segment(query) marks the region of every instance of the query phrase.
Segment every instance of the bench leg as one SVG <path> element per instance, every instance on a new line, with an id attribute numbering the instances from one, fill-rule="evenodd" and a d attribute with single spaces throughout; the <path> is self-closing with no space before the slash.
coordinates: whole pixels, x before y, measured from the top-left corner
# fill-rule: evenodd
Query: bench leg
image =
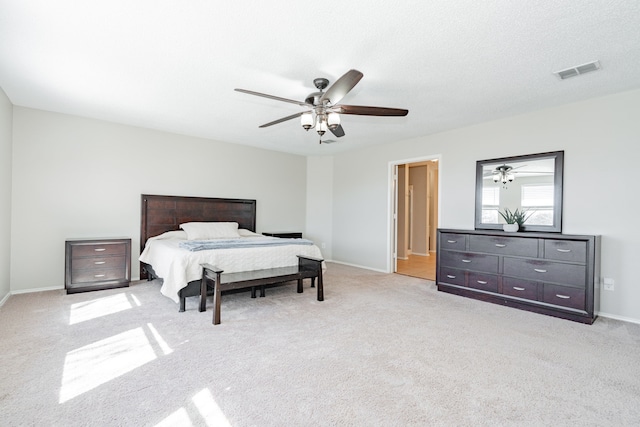
<path id="1" fill-rule="evenodd" d="M 312 277 L 311 280 L 311 288 L 314 288 L 315 286 L 315 277 Z"/>
<path id="2" fill-rule="evenodd" d="M 213 324 L 216 325 L 221 323 L 220 312 L 221 304 L 221 300 L 220 277 L 219 273 L 215 282 L 214 282 L 213 305 Z"/>
<path id="3" fill-rule="evenodd" d="M 303 279 L 297 279 L 297 293 L 303 293 Z"/>
<path id="4" fill-rule="evenodd" d="M 201 280 L 200 298 L 199 311 L 202 312 L 206 311 L 206 303 L 207 291 L 206 276 L 204 270 L 203 273 Z"/>
<path id="5" fill-rule="evenodd" d="M 320 301 L 324 301 L 323 284 L 322 267 L 318 268 L 318 277 L 317 296 L 317 300 Z"/>
<path id="6" fill-rule="evenodd" d="M 251 298 L 256 298 L 256 288 L 257 287 L 253 286 L 251 288 Z"/>
<path id="7" fill-rule="evenodd" d="M 266 286 L 262 285 L 260 287 L 260 297 L 265 297 L 265 287 Z"/>

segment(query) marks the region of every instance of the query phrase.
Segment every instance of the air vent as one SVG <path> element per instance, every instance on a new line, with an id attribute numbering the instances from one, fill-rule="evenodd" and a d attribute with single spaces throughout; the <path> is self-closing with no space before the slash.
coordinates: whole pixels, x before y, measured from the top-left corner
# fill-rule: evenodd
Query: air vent
<path id="1" fill-rule="evenodd" d="M 326 144 L 331 144 L 336 142 L 336 140 L 328 139 L 330 140 L 322 140 L 321 143 Z"/>
<path id="2" fill-rule="evenodd" d="M 599 70 L 601 67 L 599 61 L 595 61 L 588 63 L 584 64 L 574 67 L 554 72 L 560 79 L 565 79 L 587 73 L 593 71 Z"/>

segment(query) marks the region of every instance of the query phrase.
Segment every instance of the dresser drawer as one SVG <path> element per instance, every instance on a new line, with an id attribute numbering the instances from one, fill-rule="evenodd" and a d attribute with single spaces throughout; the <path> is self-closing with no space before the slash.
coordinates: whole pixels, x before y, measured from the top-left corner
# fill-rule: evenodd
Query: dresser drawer
<path id="1" fill-rule="evenodd" d="M 586 265 L 559 263 L 548 261 L 504 257 L 504 274 L 510 276 L 516 276 L 525 279 L 565 284 L 584 289 L 586 285 Z"/>
<path id="2" fill-rule="evenodd" d="M 477 254 L 464 252 L 442 251 L 441 252 L 440 260 L 444 266 L 468 270 L 472 270 L 490 273 L 498 273 L 498 256 L 491 255 Z"/>
<path id="3" fill-rule="evenodd" d="M 480 273 L 470 272 L 469 274 L 468 287 L 482 290 L 492 292 L 498 292 L 498 276 L 494 275 Z"/>
<path id="4" fill-rule="evenodd" d="M 462 251 L 466 250 L 466 243 L 468 235 L 464 234 L 448 233 L 440 233 L 440 249 L 444 250 L 448 249 L 453 250 L 458 250 Z"/>
<path id="5" fill-rule="evenodd" d="M 78 270 L 89 269 L 102 269 L 121 268 L 125 266 L 125 256 L 117 256 L 103 257 L 71 258 L 71 267 L 72 271 Z"/>
<path id="6" fill-rule="evenodd" d="M 469 251 L 497 254 L 502 254 L 516 256 L 537 257 L 538 253 L 538 239 L 513 237 L 493 236 L 483 236 L 471 235 L 469 238 Z"/>
<path id="7" fill-rule="evenodd" d="M 439 282 L 447 283 L 456 285 L 465 286 L 465 273 L 463 270 L 459 270 L 450 268 L 442 267 L 440 270 Z"/>
<path id="8" fill-rule="evenodd" d="M 126 251 L 126 245 L 123 243 L 95 243 L 91 244 L 76 244 L 71 247 L 71 258 L 96 256 L 117 255 L 124 255 Z"/>
<path id="9" fill-rule="evenodd" d="M 124 268 L 117 268 L 115 269 L 101 269 L 79 270 L 72 271 L 71 276 L 71 283 L 73 284 L 93 282 L 97 282 L 118 280 L 127 281 L 127 275 Z"/>
<path id="10" fill-rule="evenodd" d="M 544 284 L 544 294 L 543 298 L 544 302 L 557 305 L 571 308 L 584 310 L 586 305 L 585 298 L 585 290 L 576 288 L 546 284 Z"/>
<path id="11" fill-rule="evenodd" d="M 533 281 L 528 281 L 515 278 L 503 277 L 503 285 L 502 294 L 516 297 L 536 301 L 538 298 L 538 283 Z"/>
<path id="12" fill-rule="evenodd" d="M 548 239 L 544 243 L 544 258 L 548 259 L 572 262 L 586 263 L 587 253 L 587 242 L 583 241 L 556 240 Z"/>

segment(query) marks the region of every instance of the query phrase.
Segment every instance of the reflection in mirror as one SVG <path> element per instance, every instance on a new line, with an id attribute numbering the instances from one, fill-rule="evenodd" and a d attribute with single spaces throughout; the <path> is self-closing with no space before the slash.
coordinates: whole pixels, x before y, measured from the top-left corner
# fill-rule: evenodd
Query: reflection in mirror
<path id="1" fill-rule="evenodd" d="M 518 210 L 527 212 L 527 218 L 521 230 L 528 231 L 561 231 L 562 185 L 563 151 L 550 153 L 545 153 L 481 161 L 477 161 L 476 180 L 476 229 L 501 229 L 505 221 L 499 213 L 507 208 L 512 211 Z"/>

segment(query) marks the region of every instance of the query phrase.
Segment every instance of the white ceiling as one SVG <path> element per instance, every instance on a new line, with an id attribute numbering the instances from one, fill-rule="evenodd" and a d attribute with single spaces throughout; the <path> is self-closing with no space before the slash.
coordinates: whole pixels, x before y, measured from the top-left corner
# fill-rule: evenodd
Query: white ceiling
<path id="1" fill-rule="evenodd" d="M 306 155 L 320 155 L 426 135 L 481 122 L 640 87 L 640 0 L 484 0 L 403 1 L 369 0 L 306 2 L 295 0 L 264 1 L 160 0 L 0 0 L 0 84 L 14 105 L 83 116 L 188 135 Z M 320 144 L 314 131 L 304 132 L 297 119 L 259 130 L 258 125 L 301 111 L 301 106 L 234 92 L 237 87 L 302 101 L 314 90 L 313 78 L 326 77 L 332 82 L 353 67 L 364 73 L 362 81 L 341 101 L 345 104 L 408 108 L 408 117 L 342 116 L 346 136 L 331 145 Z M 552 72 L 599 59 L 602 70 L 561 81 Z"/>

